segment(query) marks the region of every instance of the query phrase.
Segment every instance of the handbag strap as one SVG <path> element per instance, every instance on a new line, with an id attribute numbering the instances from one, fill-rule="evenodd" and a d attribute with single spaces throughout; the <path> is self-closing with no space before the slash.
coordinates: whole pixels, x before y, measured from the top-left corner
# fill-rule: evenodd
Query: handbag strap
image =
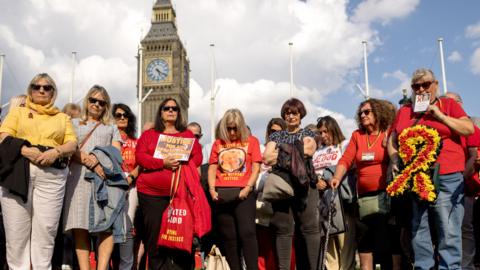
<path id="1" fill-rule="evenodd" d="M 101 123 L 102 122 L 98 122 L 89 132 L 84 138 L 80 144 L 79 145 L 79 149 L 82 149 L 83 147 L 91 136 L 96 129 Z"/>
<path id="2" fill-rule="evenodd" d="M 177 192 L 180 180 L 180 173 L 182 164 L 181 166 L 180 164 L 179 168 L 172 173 L 171 187 L 170 190 L 170 200 L 169 204 L 171 204 L 176 193 Z"/>

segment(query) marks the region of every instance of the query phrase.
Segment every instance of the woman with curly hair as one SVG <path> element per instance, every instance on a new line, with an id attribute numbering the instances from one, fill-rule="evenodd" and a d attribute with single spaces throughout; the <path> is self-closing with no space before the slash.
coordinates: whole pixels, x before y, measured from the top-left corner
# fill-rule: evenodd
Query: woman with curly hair
<path id="1" fill-rule="evenodd" d="M 361 102 L 358 108 L 356 119 L 359 129 L 353 132 L 349 143 L 342 157 L 339 161 L 334 175 L 330 183 L 332 188 L 337 188 L 347 171 L 355 164 L 356 168 L 357 182 L 357 190 L 359 201 L 366 197 L 377 198 L 380 202 L 387 197 L 385 190 L 387 186 L 386 178 L 389 161 L 386 145 L 382 143 L 388 136 L 388 129 L 391 124 L 392 119 L 390 111 L 383 101 L 374 98 Z M 365 225 L 366 230 L 358 243 L 358 249 L 361 267 L 362 270 L 373 269 L 373 254 L 374 250 L 378 254 L 378 258 L 382 258 L 382 269 L 391 268 L 391 262 L 388 258 L 390 257 L 387 226 L 387 213 L 381 211 L 361 218 L 361 222 Z M 362 207 L 361 201 L 358 207 Z"/>

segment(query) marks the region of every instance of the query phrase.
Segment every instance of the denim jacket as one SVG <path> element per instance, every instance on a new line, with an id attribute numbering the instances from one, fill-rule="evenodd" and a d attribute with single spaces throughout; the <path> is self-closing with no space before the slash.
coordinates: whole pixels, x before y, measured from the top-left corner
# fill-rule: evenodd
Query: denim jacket
<path id="1" fill-rule="evenodd" d="M 89 171 L 85 173 L 85 179 L 91 182 L 92 192 L 89 205 L 89 233 L 96 233 L 108 231 L 112 231 L 114 243 L 120 243 L 125 242 L 125 237 L 126 231 L 124 213 L 123 209 L 126 204 L 126 192 L 129 187 L 121 167 L 123 161 L 119 150 L 113 146 L 97 147 L 90 152 L 97 158 L 105 173 L 106 179 L 104 180 L 94 172 Z"/>

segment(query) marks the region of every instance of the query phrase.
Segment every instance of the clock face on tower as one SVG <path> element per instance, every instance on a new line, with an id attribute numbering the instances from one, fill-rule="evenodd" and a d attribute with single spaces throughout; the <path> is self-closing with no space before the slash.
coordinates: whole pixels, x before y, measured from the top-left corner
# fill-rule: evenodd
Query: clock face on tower
<path id="1" fill-rule="evenodd" d="M 161 59 L 153 59 L 148 65 L 146 70 L 147 78 L 151 81 L 159 82 L 165 80 L 167 77 L 169 73 L 169 66 L 167 62 L 165 60 Z"/>

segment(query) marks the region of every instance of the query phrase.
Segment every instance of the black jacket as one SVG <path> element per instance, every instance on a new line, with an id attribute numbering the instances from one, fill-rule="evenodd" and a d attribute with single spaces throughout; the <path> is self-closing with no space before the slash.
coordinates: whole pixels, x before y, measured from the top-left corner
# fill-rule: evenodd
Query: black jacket
<path id="1" fill-rule="evenodd" d="M 29 142 L 25 140 L 12 137 L 13 136 L 7 136 L 0 145 L 0 186 L 10 190 L 10 192 L 21 197 L 24 203 L 25 201 L 26 203 L 28 194 L 30 173 L 29 166 L 29 160 L 21 155 L 21 149 L 23 145 L 30 146 Z"/>

